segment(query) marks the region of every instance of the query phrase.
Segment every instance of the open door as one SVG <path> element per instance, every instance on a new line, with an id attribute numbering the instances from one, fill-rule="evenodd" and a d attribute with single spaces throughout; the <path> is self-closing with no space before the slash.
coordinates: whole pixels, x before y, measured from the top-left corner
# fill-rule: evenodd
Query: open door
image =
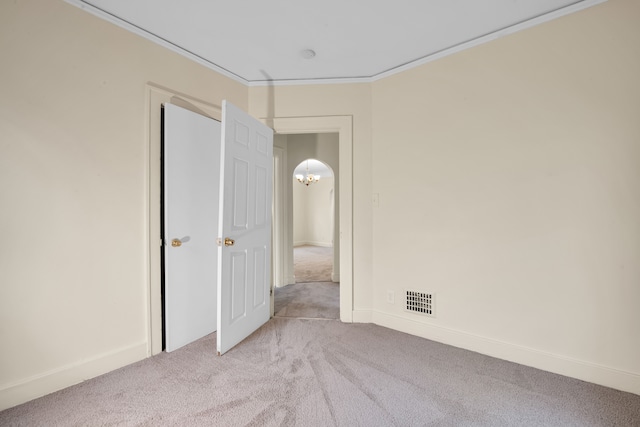
<path id="1" fill-rule="evenodd" d="M 273 130 L 226 101 L 222 103 L 222 159 L 221 166 L 219 232 L 217 315 L 217 352 L 222 355 L 269 320 L 270 315 L 271 265 L 271 235 L 273 155 Z"/>
<path id="2" fill-rule="evenodd" d="M 220 171 L 221 126 L 220 122 L 168 103 L 164 105 L 164 152 L 163 156 L 164 200 L 163 248 L 164 252 L 164 318 L 165 350 L 171 352 L 216 330 L 216 310 L 217 252 L 216 239 L 217 235 Z"/>

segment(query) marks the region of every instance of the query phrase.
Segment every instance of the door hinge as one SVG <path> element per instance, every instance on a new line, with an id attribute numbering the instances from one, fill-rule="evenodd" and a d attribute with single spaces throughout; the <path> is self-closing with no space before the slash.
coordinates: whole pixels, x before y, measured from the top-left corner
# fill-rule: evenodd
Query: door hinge
<path id="1" fill-rule="evenodd" d="M 270 296 L 273 296 L 273 288 L 271 288 L 270 291 Z"/>

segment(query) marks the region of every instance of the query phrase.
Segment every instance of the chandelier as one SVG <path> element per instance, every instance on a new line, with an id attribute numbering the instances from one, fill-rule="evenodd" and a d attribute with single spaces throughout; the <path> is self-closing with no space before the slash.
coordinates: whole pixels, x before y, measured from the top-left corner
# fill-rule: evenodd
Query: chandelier
<path id="1" fill-rule="evenodd" d="M 319 181 L 320 177 L 320 175 L 316 175 L 309 173 L 308 165 L 308 161 L 307 159 L 306 170 L 306 176 L 305 176 L 301 174 L 296 174 L 296 179 L 301 183 L 307 186 L 312 183 L 317 182 Z"/>

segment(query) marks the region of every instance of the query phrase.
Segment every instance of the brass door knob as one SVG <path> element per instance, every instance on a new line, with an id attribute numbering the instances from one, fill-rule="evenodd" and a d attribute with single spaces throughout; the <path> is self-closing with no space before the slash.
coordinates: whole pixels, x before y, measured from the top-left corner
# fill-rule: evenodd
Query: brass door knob
<path id="1" fill-rule="evenodd" d="M 172 239 L 171 244 L 172 247 L 180 247 L 182 245 L 182 241 L 180 239 L 174 238 L 176 239 Z"/>
<path id="2" fill-rule="evenodd" d="M 227 237 L 227 238 L 224 239 L 224 242 L 225 246 L 233 246 L 235 242 L 234 240 Z"/>

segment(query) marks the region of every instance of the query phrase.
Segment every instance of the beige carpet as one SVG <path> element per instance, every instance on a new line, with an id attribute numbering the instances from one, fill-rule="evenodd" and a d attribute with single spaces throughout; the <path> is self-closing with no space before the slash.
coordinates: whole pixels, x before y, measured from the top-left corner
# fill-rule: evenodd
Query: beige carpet
<path id="1" fill-rule="evenodd" d="M 339 283 L 331 283 L 333 248 L 310 246 L 299 246 L 294 248 L 294 272 L 297 283 L 275 289 L 275 317 L 281 317 L 315 319 L 339 319 Z"/>
<path id="2" fill-rule="evenodd" d="M 339 319 L 339 283 L 327 282 L 313 282 L 311 283 L 298 283 L 280 288 L 276 288 L 275 293 L 275 308 L 274 312 L 276 317 L 283 317 L 327 319 Z"/>
<path id="3" fill-rule="evenodd" d="M 328 321 L 275 318 L 222 357 L 215 356 L 215 333 L 175 352 L 162 354 L 0 413 L 1 426 L 334 426 L 640 426 L 640 396 L 614 390 L 470 352 L 369 324 L 344 324 L 338 321 Z"/>
<path id="4" fill-rule="evenodd" d="M 333 248 L 329 247 L 323 247 L 306 245 L 300 246 L 294 248 L 294 272 L 296 283 L 321 282 L 331 282 L 333 255 Z"/>

